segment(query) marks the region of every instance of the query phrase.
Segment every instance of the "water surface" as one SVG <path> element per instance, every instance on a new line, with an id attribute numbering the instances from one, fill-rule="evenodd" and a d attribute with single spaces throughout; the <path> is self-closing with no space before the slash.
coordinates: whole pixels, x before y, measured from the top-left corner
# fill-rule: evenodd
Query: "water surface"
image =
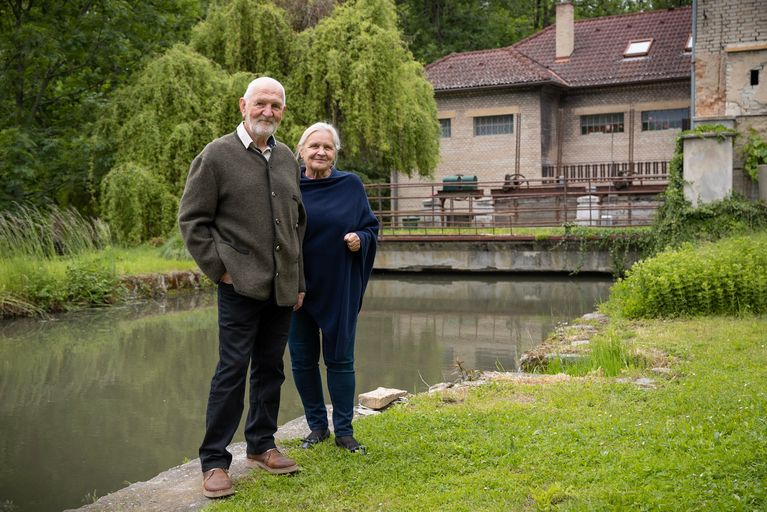
<path id="1" fill-rule="evenodd" d="M 196 456 L 203 430 L 205 402 L 217 355 L 215 292 L 188 293 L 165 301 L 64 315 L 50 321 L 18 320 L 0 324 L 0 509 L 47 512 L 76 507 L 131 483 L 144 480 Z M 557 324 L 593 310 L 595 304 L 607 297 L 610 281 L 605 278 L 445 276 L 375 276 L 370 284 L 359 322 L 356 352 L 358 393 L 382 386 L 421 391 L 429 384 L 456 379 L 456 360 L 469 369 L 516 369 L 520 355 L 543 339 Z M 280 409 L 280 423 L 303 414 L 289 370 Z M 233 441 L 243 441 L 241 430 Z"/>

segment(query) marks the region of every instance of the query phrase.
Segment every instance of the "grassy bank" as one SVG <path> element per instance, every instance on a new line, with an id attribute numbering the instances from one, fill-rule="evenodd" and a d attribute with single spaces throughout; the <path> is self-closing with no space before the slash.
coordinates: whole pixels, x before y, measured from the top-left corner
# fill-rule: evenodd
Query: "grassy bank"
<path id="1" fill-rule="evenodd" d="M 44 209 L 17 206 L 14 210 L 0 212 L 0 317 L 42 314 L 116 303 L 130 296 L 151 294 L 158 284 L 135 277 L 147 274 L 160 275 L 172 272 L 174 284 L 199 282 L 197 276 L 180 278 L 178 272 L 197 270 L 196 266 L 183 249 L 179 239 L 171 239 L 161 248 L 148 245 L 132 248 L 116 248 L 112 243 L 109 226 L 97 219 L 85 218 L 74 210 Z M 164 292 L 167 287 L 166 280 L 157 278 Z"/>
<path id="2" fill-rule="evenodd" d="M 159 249 L 151 246 L 142 246 L 131 248 L 108 247 L 83 251 L 73 255 L 50 257 L 16 256 L 0 259 L 0 317 L 38 314 L 70 310 L 85 307 L 100 306 L 120 302 L 131 295 L 124 282 L 127 277 L 149 274 L 161 274 L 179 271 L 197 271 L 196 265 L 193 260 L 163 257 Z M 148 289 L 139 292 L 152 292 Z"/>
<path id="3" fill-rule="evenodd" d="M 462 392 L 420 396 L 379 416 L 358 420 L 354 432 L 368 446 L 368 456 L 346 455 L 329 442 L 306 452 L 290 442 L 288 453 L 296 457 L 303 469 L 296 477 L 273 477 L 259 471 L 240 483 L 235 497 L 211 504 L 210 511 L 298 510 L 413 511 L 582 510 L 764 510 L 767 505 L 767 351 L 767 316 L 740 318 L 722 317 L 688 320 L 623 322 L 599 328 L 621 333 L 622 342 L 636 349 L 664 354 L 672 371 L 660 375 L 647 370 L 630 370 L 621 380 L 593 375 L 584 377 L 547 376 L 525 381 L 499 381 Z M 650 387 L 639 387 L 631 378 L 643 375 L 654 380 Z"/>

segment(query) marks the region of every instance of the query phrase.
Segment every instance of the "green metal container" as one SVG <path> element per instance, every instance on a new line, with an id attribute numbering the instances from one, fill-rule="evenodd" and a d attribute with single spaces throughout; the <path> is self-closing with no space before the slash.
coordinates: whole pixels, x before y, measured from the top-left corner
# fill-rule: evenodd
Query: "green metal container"
<path id="1" fill-rule="evenodd" d="M 470 191 L 477 190 L 478 184 L 477 175 L 466 175 L 458 174 L 456 175 L 447 176 L 443 178 L 443 191 L 447 192 Z"/>

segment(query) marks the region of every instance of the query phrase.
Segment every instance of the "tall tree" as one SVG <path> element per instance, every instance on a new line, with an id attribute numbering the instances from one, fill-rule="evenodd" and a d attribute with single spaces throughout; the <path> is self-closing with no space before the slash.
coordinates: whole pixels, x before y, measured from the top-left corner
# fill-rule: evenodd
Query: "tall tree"
<path id="1" fill-rule="evenodd" d="M 541 2 L 552 4 L 553 0 L 502 0 L 490 2 L 483 0 L 397 0 L 399 23 L 416 58 L 424 63 L 428 63 L 450 53 L 506 46 L 531 33 L 540 19 L 545 7 Z"/>
<path id="2" fill-rule="evenodd" d="M 100 135 L 113 141 L 103 162 L 108 162 L 106 167 L 94 167 L 94 181 L 101 183 L 101 212 L 110 223 L 120 241 L 137 242 L 152 236 L 162 236 L 175 226 L 176 205 L 184 186 L 190 163 L 208 142 L 234 129 L 240 118 L 237 101 L 253 77 L 251 73 L 229 74 L 214 63 L 180 43 L 153 60 L 115 93 L 99 126 Z"/>
<path id="3" fill-rule="evenodd" d="M 450 53 L 502 47 L 510 45 L 555 22 L 556 0 L 396 0 L 399 22 L 411 50 L 420 62 L 429 63 Z M 573 0 L 577 18 L 586 18 L 620 14 L 642 10 L 649 10 L 690 5 L 692 0 Z"/>
<path id="4" fill-rule="evenodd" d="M 205 20 L 194 27 L 190 45 L 198 52 L 216 62 L 229 72 L 248 71 L 282 80 L 287 76 L 286 71 L 290 69 L 291 51 L 294 35 L 288 23 L 285 11 L 266 0 L 233 0 L 212 6 Z"/>
<path id="5" fill-rule="evenodd" d="M 172 0 L 161 2 L 135 2 L 128 0 L 6 0 L 0 6 L 0 156 L 0 208 L 6 207 L 10 201 L 31 200 L 40 203 L 53 200 L 62 205 L 73 205 L 88 209 L 87 181 L 88 139 L 84 133 L 108 94 L 138 68 L 145 57 L 187 35 L 200 13 L 200 0 Z"/>
<path id="6" fill-rule="evenodd" d="M 306 29 L 314 26 L 322 19 L 330 15 L 336 6 L 341 4 L 344 0 L 275 0 L 276 5 L 284 9 L 288 14 L 288 18 L 292 27 L 296 32 L 300 32 Z"/>
<path id="7" fill-rule="evenodd" d="M 329 121 L 339 128 L 344 146 L 340 157 L 345 167 L 359 171 L 374 179 L 386 179 L 392 170 L 429 175 L 436 166 L 439 150 L 439 126 L 436 119 L 436 107 L 431 86 L 426 79 L 421 66 L 406 48 L 396 25 L 396 11 L 392 0 L 357 0 L 345 3 L 315 27 L 301 34 L 297 45 L 300 55 L 291 78 L 289 90 L 296 103 L 290 107 L 294 117 L 294 126 L 290 133 L 295 140 L 305 126 L 319 120 Z"/>

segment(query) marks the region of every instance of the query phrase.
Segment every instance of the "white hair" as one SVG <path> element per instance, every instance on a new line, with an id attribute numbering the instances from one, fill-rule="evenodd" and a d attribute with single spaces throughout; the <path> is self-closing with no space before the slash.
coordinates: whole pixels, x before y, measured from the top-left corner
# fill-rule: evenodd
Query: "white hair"
<path id="1" fill-rule="evenodd" d="M 282 84 L 278 81 L 270 77 L 262 76 L 251 81 L 246 90 L 243 96 L 244 99 L 247 100 L 251 97 L 255 89 L 266 86 L 267 87 L 276 87 L 280 89 L 282 93 L 283 105 L 287 104 L 286 103 L 286 97 L 285 90 Z"/>
<path id="2" fill-rule="evenodd" d="M 331 134 L 336 151 L 336 157 L 337 159 L 338 152 L 341 148 L 340 139 L 336 129 L 331 124 L 323 122 L 316 122 L 304 131 L 296 147 L 296 158 L 300 160 L 300 152 L 303 148 L 309 136 L 318 131 L 326 131 Z"/>

